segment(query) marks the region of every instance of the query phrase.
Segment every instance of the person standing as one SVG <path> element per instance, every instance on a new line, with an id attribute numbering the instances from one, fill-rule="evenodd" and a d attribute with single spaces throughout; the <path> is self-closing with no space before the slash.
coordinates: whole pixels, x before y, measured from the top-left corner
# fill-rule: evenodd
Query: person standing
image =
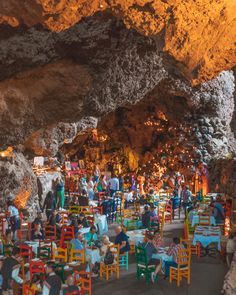
<path id="1" fill-rule="evenodd" d="M 192 201 L 192 193 L 189 188 L 189 186 L 186 186 L 184 190 L 182 191 L 181 202 L 182 206 L 184 210 L 185 216 L 186 218 L 186 210 L 188 206 Z"/>
<path id="2" fill-rule="evenodd" d="M 60 209 L 63 209 L 64 208 L 65 198 L 64 187 L 64 183 L 62 179 L 58 179 L 57 188 L 57 207 L 58 205 Z"/>
<path id="3" fill-rule="evenodd" d="M 89 177 L 88 186 L 87 185 L 88 189 L 88 192 L 89 200 L 93 200 L 94 198 L 94 187 L 95 185 L 93 181 L 93 177 Z"/>
<path id="4" fill-rule="evenodd" d="M 8 201 L 7 206 L 8 204 L 8 211 L 10 215 L 10 221 L 11 227 L 13 234 L 13 239 L 15 243 L 17 239 L 17 230 L 21 229 L 20 228 L 20 218 L 18 209 L 15 205 L 13 201 Z"/>
<path id="5" fill-rule="evenodd" d="M 119 192 L 119 180 L 115 174 L 114 174 L 110 180 L 109 179 L 108 184 L 110 191 L 111 198 L 118 190 Z"/>
<path id="6" fill-rule="evenodd" d="M 46 274 L 48 275 L 46 280 L 44 281 L 42 293 L 41 295 L 59 295 L 61 290 L 61 284 L 62 286 L 61 280 L 59 276 L 55 274 L 55 264 L 52 262 L 48 262 L 46 265 Z"/>
<path id="7" fill-rule="evenodd" d="M 53 210 L 54 211 L 56 208 L 56 200 L 52 192 L 53 191 L 49 191 L 46 196 L 46 197 L 44 201 L 43 207 L 43 211 L 46 210 L 47 221 L 48 219 L 49 221 L 49 218 Z"/>
<path id="8" fill-rule="evenodd" d="M 13 295 L 12 285 L 13 281 L 21 285 L 23 284 L 23 280 L 20 276 L 19 278 L 20 265 L 19 263 L 21 259 L 20 254 L 20 249 L 18 248 L 14 248 L 10 257 L 6 257 L 3 261 L 1 272 L 2 273 L 3 281 L 2 285 L 3 295 Z"/>

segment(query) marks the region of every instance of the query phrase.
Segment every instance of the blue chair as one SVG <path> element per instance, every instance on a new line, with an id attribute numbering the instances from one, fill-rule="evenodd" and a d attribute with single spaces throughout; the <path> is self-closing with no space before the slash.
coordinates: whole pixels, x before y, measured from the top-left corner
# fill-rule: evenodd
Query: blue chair
<path id="1" fill-rule="evenodd" d="M 128 252 L 123 253 L 125 254 L 120 254 L 119 257 L 119 264 L 120 268 L 124 267 L 127 271 L 128 269 L 129 264 L 128 260 L 129 262 L 129 257 Z"/>

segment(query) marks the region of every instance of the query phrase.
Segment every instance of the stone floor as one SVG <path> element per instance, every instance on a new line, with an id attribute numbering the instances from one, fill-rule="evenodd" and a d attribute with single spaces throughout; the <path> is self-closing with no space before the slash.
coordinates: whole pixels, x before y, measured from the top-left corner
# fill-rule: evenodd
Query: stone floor
<path id="1" fill-rule="evenodd" d="M 105 279 L 101 280 L 98 278 L 94 279 L 93 284 L 93 295 L 104 295 L 108 294 L 119 295 L 132 295 L 136 294 L 165 295 L 165 294 L 172 295 L 220 295 L 223 284 L 223 280 L 227 270 L 226 264 L 224 264 L 219 258 L 199 258 L 193 257 L 191 265 L 191 283 L 188 287 L 185 280 L 178 289 L 175 282 L 170 284 L 167 278 L 165 281 L 161 276 L 156 284 L 149 283 L 147 286 L 144 279 L 139 281 L 137 281 L 135 273 L 136 270 L 134 254 L 130 258 L 129 271 L 122 270 L 120 280 L 113 278 L 106 282 Z M 180 220 L 171 225 L 166 225 L 164 235 L 164 239 L 165 245 L 169 245 L 173 237 L 176 236 L 182 237 L 183 233 L 183 222 Z M 112 235 L 112 227 L 109 234 Z"/>

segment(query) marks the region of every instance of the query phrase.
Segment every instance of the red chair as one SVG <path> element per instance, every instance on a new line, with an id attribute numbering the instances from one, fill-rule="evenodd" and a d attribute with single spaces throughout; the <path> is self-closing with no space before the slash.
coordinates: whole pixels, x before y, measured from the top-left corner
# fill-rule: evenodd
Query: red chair
<path id="1" fill-rule="evenodd" d="M 28 258 L 30 261 L 33 257 L 33 253 L 32 248 L 31 246 L 21 245 L 19 247 L 20 251 L 20 255 L 24 260 L 24 258 Z"/>
<path id="2" fill-rule="evenodd" d="M 41 262 L 37 261 L 31 261 L 30 264 L 30 269 L 29 267 L 30 273 L 30 279 L 32 282 L 33 275 L 36 274 L 42 274 L 43 279 L 45 279 L 45 271 L 44 262 L 40 261 Z"/>
<path id="3" fill-rule="evenodd" d="M 23 287 L 23 294 L 26 295 L 35 295 L 35 290 L 34 290 L 31 288 L 29 287 L 31 286 L 25 285 Z"/>
<path id="4" fill-rule="evenodd" d="M 83 295 L 84 294 L 92 295 L 92 286 L 91 277 L 91 273 L 83 271 L 75 271 L 74 274 L 74 281 L 75 285 L 79 285 L 83 291 Z"/>
<path id="5" fill-rule="evenodd" d="M 63 226 L 61 230 L 61 234 L 60 245 L 61 248 L 66 248 L 67 246 L 66 244 L 72 240 L 73 238 L 74 240 L 74 227 L 72 226 Z"/>
<path id="6" fill-rule="evenodd" d="M 45 239 L 47 240 L 51 240 L 56 242 L 57 239 L 56 234 L 56 226 L 54 226 L 46 225 L 45 228 Z"/>
<path id="7" fill-rule="evenodd" d="M 165 208 L 165 222 L 169 222 L 171 225 L 172 221 L 172 212 L 173 214 L 172 209 L 172 204 L 171 202 L 167 202 Z"/>

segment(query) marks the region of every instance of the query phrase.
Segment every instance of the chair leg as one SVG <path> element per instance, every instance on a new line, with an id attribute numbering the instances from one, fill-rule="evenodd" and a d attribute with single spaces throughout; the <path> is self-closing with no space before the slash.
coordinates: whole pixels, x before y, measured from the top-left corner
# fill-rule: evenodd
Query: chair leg
<path id="1" fill-rule="evenodd" d="M 180 278 L 181 280 L 180 276 L 180 272 L 178 270 L 177 275 L 177 285 L 179 288 L 180 284 Z"/>

